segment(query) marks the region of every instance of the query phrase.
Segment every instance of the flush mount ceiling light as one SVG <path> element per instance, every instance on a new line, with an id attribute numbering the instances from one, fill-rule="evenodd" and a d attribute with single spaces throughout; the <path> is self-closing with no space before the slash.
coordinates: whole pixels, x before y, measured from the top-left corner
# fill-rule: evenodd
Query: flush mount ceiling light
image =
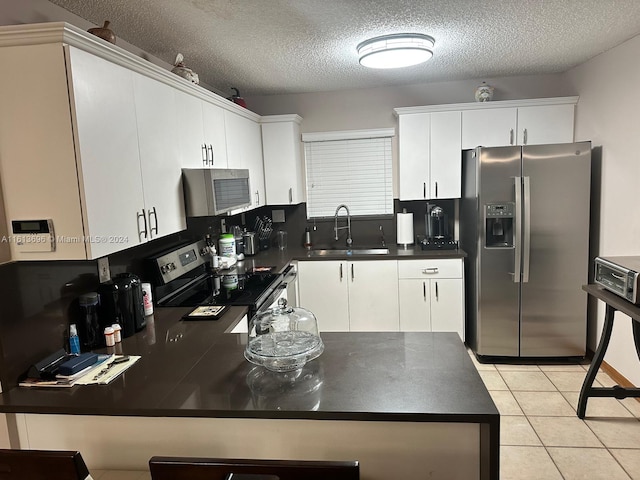
<path id="1" fill-rule="evenodd" d="M 357 47 L 360 64 L 366 67 L 373 68 L 397 68 L 415 65 L 422 63 L 430 59 L 433 55 L 432 50 L 435 42 L 432 36 L 414 33 L 393 34 L 376 37 L 360 43 Z"/>

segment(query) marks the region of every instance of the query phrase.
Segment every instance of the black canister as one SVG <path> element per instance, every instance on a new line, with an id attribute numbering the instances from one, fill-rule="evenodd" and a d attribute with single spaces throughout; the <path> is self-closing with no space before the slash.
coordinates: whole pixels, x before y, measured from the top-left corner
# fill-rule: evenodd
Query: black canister
<path id="1" fill-rule="evenodd" d="M 146 324 L 144 313 L 144 307 L 141 281 L 136 275 L 129 273 L 123 273 L 118 275 L 111 281 L 101 284 L 99 288 L 100 298 L 100 323 L 102 329 L 118 322 L 122 328 L 122 337 L 126 338 L 143 329 Z"/>
<path id="2" fill-rule="evenodd" d="M 97 292 L 90 292 L 79 297 L 78 301 L 80 309 L 80 317 L 77 323 L 78 334 L 81 346 L 81 351 L 88 351 L 103 346 L 104 341 L 98 315 L 99 303 L 99 297 Z"/>

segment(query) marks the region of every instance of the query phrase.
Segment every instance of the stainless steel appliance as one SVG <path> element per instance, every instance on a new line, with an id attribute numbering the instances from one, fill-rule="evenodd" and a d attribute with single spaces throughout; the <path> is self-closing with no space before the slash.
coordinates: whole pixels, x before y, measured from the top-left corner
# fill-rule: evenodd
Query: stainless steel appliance
<path id="1" fill-rule="evenodd" d="M 249 169 L 221 169 L 199 168 L 197 169 L 183 169 L 182 172 L 186 211 L 188 217 L 205 216 L 214 216 L 251 205 L 251 200 L 249 176 Z"/>
<path id="2" fill-rule="evenodd" d="M 248 318 L 276 304 L 279 297 L 286 296 L 287 285 L 295 280 L 295 270 L 293 266 L 288 266 L 281 272 L 275 271 L 275 267 L 263 266 L 256 266 L 253 261 L 238 262 L 231 268 L 224 270 L 212 269 L 209 250 L 204 240 L 181 246 L 148 259 L 148 265 L 155 280 L 154 296 L 157 307 L 216 305 L 247 306 L 249 311 Z"/>
<path id="3" fill-rule="evenodd" d="M 588 268 L 591 142 L 515 147 L 480 148 L 463 152 L 463 197 L 460 203 L 460 243 L 469 256 L 466 263 L 467 341 L 477 356 L 518 357 L 583 357 L 586 349 L 586 297 L 580 287 L 587 282 Z"/>
<path id="4" fill-rule="evenodd" d="M 458 248 L 458 242 L 454 241 L 449 229 L 449 217 L 441 207 L 433 204 L 427 203 L 425 218 L 425 226 L 426 234 L 425 238 L 420 241 L 421 248 L 424 250 L 449 250 Z"/>
<path id="5" fill-rule="evenodd" d="M 617 256 L 613 257 L 597 257 L 595 260 L 595 283 L 635 304 L 640 304 L 640 257 L 636 256 Z"/>

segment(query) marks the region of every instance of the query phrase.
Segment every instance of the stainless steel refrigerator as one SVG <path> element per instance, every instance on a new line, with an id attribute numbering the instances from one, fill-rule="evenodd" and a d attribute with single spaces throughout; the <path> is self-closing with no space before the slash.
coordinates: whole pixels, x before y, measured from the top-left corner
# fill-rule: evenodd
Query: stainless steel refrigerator
<path id="1" fill-rule="evenodd" d="M 585 355 L 587 298 L 581 287 L 588 279 L 591 155 L 591 142 L 568 144 L 482 148 L 463 152 L 463 196 L 460 202 L 460 245 L 468 254 L 465 276 L 467 299 L 467 341 L 474 352 L 480 357 L 581 357 Z"/>

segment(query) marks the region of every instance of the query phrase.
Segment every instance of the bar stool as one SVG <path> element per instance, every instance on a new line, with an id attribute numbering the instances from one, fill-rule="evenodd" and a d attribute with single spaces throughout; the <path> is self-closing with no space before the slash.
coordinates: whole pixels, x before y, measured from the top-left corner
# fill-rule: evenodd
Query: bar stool
<path id="1" fill-rule="evenodd" d="M 0 449 L 0 480 L 85 480 L 90 477 L 88 469 L 79 451 L 57 451 L 35 450 Z"/>
<path id="2" fill-rule="evenodd" d="M 302 480 L 359 480 L 359 463 L 355 461 L 320 461 L 237 459 L 174 457 L 173 457 L 154 456 L 150 459 L 149 463 L 152 480 Z"/>

